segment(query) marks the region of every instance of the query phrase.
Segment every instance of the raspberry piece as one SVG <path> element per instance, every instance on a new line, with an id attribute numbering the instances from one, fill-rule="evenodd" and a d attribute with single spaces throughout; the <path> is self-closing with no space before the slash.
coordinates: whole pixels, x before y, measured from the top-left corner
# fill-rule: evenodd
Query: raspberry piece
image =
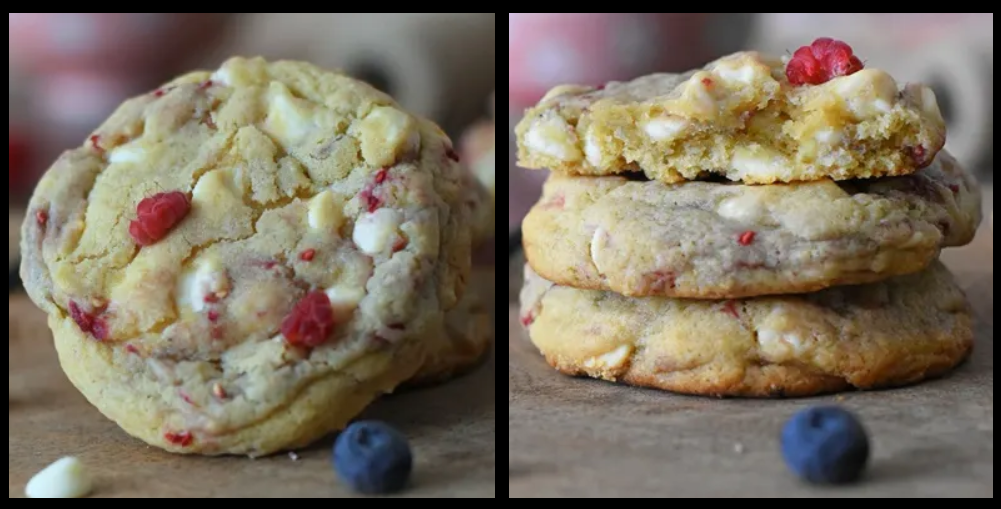
<path id="1" fill-rule="evenodd" d="M 461 162 L 461 158 L 457 151 L 453 148 L 455 147 L 448 145 L 450 146 L 446 146 L 446 156 L 451 160 L 457 163 Z"/>
<path id="2" fill-rule="evenodd" d="M 217 311 L 213 310 L 208 312 L 207 317 L 209 321 L 213 323 L 217 322 L 220 318 L 220 313 Z"/>
<path id="3" fill-rule="evenodd" d="M 369 213 L 373 213 L 377 211 L 382 205 L 381 199 L 374 195 L 373 192 L 374 191 L 366 190 L 361 193 L 360 197 L 366 209 Z"/>
<path id="4" fill-rule="evenodd" d="M 707 88 L 711 88 L 714 84 L 713 80 L 710 78 L 702 78 L 701 83 Z"/>
<path id="5" fill-rule="evenodd" d="M 188 447 L 194 443 L 194 436 L 189 432 L 186 431 L 177 433 L 169 432 L 164 435 L 166 441 L 171 444 L 183 448 Z"/>
<path id="6" fill-rule="evenodd" d="M 48 220 L 48 213 L 42 210 L 38 210 L 35 215 L 36 221 L 39 226 L 44 228 L 47 224 Z"/>
<path id="7" fill-rule="evenodd" d="M 811 45 L 799 48 L 793 55 L 786 68 L 786 74 L 789 81 L 793 86 L 812 85 L 820 85 L 838 77 L 848 76 L 864 69 L 864 65 L 859 58 L 853 54 L 853 49 L 846 43 L 828 38 L 821 38 L 814 41 Z"/>
<path id="8" fill-rule="evenodd" d="M 748 231 L 741 234 L 738 240 L 741 246 L 749 246 L 755 241 L 756 233 L 752 231 Z"/>
<path id="9" fill-rule="evenodd" d="M 137 207 L 138 218 L 130 223 L 129 231 L 132 238 L 139 245 L 144 247 L 152 245 L 164 238 L 190 211 L 190 203 L 185 193 L 175 192 L 159 194 L 141 201 Z"/>
<path id="10" fill-rule="evenodd" d="M 140 355 L 138 348 L 131 344 L 127 344 L 125 347 L 125 351 L 130 354 L 133 355 Z"/>
<path id="11" fill-rule="evenodd" d="M 382 184 L 387 180 L 389 171 L 387 169 L 383 169 L 376 173 L 375 182 L 378 186 Z"/>
<path id="12" fill-rule="evenodd" d="M 92 335 L 96 339 L 100 341 L 107 339 L 108 335 L 108 325 L 104 319 L 98 316 L 103 310 L 95 314 L 89 313 L 84 310 L 75 302 L 69 302 L 69 309 L 71 317 L 78 326 L 82 332 Z"/>
<path id="13" fill-rule="evenodd" d="M 311 348 L 320 346 L 326 342 L 334 331 L 336 325 L 332 305 L 326 293 L 321 291 L 311 293 L 298 303 L 284 321 L 281 328 L 282 333 L 288 343 L 294 346 L 307 347 Z"/>
<path id="14" fill-rule="evenodd" d="M 300 254 L 300 259 L 305 262 L 311 262 L 314 260 L 316 253 L 316 249 L 309 249 Z"/>
<path id="15" fill-rule="evenodd" d="M 676 289 L 676 279 L 677 275 L 673 272 L 669 271 L 658 271 L 647 275 L 650 291 L 657 293 L 665 292 L 668 289 Z"/>

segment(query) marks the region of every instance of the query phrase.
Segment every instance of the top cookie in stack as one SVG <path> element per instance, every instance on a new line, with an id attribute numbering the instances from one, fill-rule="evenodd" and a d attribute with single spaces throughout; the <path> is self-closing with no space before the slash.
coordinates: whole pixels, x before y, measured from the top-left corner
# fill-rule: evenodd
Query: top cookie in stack
<path id="1" fill-rule="evenodd" d="M 520 165 L 553 171 L 540 201 L 523 221 L 524 250 L 530 266 L 522 299 L 522 322 L 551 365 L 564 372 L 686 393 L 725 396 L 809 395 L 852 388 L 864 389 L 905 384 L 946 372 L 967 357 L 974 342 L 969 307 L 947 269 L 937 262 L 942 249 L 970 244 L 982 219 L 978 183 L 945 150 L 945 123 L 932 90 L 922 84 L 899 85 L 887 72 L 866 68 L 844 42 L 821 38 L 782 60 L 747 51 L 722 58 L 699 70 L 678 75 L 660 74 L 599 87 L 561 86 L 550 92 L 517 126 Z"/>
<path id="2" fill-rule="evenodd" d="M 598 87 L 560 86 L 548 93 L 538 106 L 529 110 L 517 129 L 520 166 L 575 175 L 613 175 L 639 171 L 650 179 L 670 184 L 717 175 L 748 184 L 865 178 L 911 174 L 929 165 L 945 144 L 945 124 L 932 89 L 916 83 L 901 87 L 886 71 L 864 68 L 845 43 L 822 39 L 800 50 L 788 62 L 749 51 L 721 58 L 702 69 L 682 74 L 659 74 Z"/>

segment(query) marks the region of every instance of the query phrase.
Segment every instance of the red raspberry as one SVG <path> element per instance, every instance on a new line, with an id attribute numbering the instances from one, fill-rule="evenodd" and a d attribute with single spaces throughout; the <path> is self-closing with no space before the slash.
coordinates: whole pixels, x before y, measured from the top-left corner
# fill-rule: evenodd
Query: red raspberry
<path id="1" fill-rule="evenodd" d="M 138 218 L 130 223 L 129 231 L 134 241 L 139 245 L 144 247 L 152 245 L 164 238 L 190 211 L 190 202 L 185 194 L 177 192 L 159 194 L 141 201 L 137 208 Z"/>
<path id="2" fill-rule="evenodd" d="M 288 343 L 294 346 L 307 347 L 311 348 L 320 346 L 328 340 L 334 331 L 336 325 L 333 310 L 328 296 L 323 291 L 315 291 L 300 301 L 283 322 L 281 329 L 283 335 Z"/>
<path id="3" fill-rule="evenodd" d="M 376 185 L 381 185 L 387 180 L 389 171 L 387 169 L 383 169 L 376 173 L 375 181 Z"/>
<path id="4" fill-rule="evenodd" d="M 799 48 L 794 54 L 787 66 L 786 73 L 789 82 L 794 86 L 823 84 L 835 78 L 853 74 L 864 69 L 864 65 L 859 58 L 853 54 L 853 49 L 846 43 L 828 38 L 821 38 L 814 41 L 811 45 Z"/>
<path id="5" fill-rule="evenodd" d="M 166 433 L 164 437 L 167 442 L 173 445 L 181 447 L 189 447 L 194 441 L 194 437 L 190 432 L 184 431 L 185 432 L 173 433 Z"/>
<path id="6" fill-rule="evenodd" d="M 741 246 L 749 246 L 755 241 L 756 233 L 752 231 L 749 231 L 742 233 L 738 240 Z"/>
<path id="7" fill-rule="evenodd" d="M 311 262 L 314 260 L 316 253 L 316 249 L 309 249 L 300 254 L 300 259 L 304 262 Z"/>
<path id="8" fill-rule="evenodd" d="M 99 341 L 107 339 L 109 333 L 107 324 L 104 318 L 99 316 L 104 310 L 98 310 L 96 314 L 87 312 L 83 309 L 75 302 L 69 302 L 69 309 L 71 317 L 83 333 L 89 334 Z"/>

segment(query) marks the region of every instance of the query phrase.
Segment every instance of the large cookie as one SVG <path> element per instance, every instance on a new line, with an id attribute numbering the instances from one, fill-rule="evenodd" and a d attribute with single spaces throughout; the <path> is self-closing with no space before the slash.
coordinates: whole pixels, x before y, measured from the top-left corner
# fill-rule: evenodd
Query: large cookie
<path id="1" fill-rule="evenodd" d="M 714 302 L 656 298 L 631 299 L 609 292 L 584 291 L 555 285 L 528 271 L 522 297 L 522 323 L 527 326 L 531 339 L 553 367 L 566 374 L 581 375 L 633 385 L 695 395 L 747 397 L 799 397 L 856 389 L 873 389 L 910 384 L 947 373 L 970 355 L 974 336 L 971 311 L 961 291 L 946 268 L 937 263 L 925 272 L 871 285 L 833 289 L 811 295 Z"/>
<path id="2" fill-rule="evenodd" d="M 884 71 L 869 68 L 816 85 L 789 83 L 784 60 L 755 53 L 738 53 L 710 63 L 703 69 L 682 74 L 656 74 L 624 83 L 610 83 L 604 86 L 563 86 L 552 89 L 538 105 L 528 111 L 517 128 L 520 166 L 535 169 L 549 169 L 563 173 L 585 175 L 609 175 L 638 171 L 655 180 L 668 183 L 697 179 L 711 173 L 747 183 L 810 181 L 831 177 L 837 180 L 909 174 L 930 164 L 945 142 L 945 124 L 932 89 L 916 83 L 899 89 L 897 82 Z"/>
<path id="3" fill-rule="evenodd" d="M 433 124 L 403 111 L 391 98 L 358 81 L 302 63 L 232 59 L 215 73 L 199 72 L 182 77 L 154 92 L 128 101 L 83 146 L 63 154 L 37 187 L 23 230 L 23 280 L 32 298 L 48 315 L 61 362 L 70 379 L 97 408 L 132 435 L 152 445 L 177 453 L 262 455 L 306 445 L 345 425 L 373 401 L 412 377 L 426 360 L 425 337 L 458 302 L 469 278 L 471 254 L 469 214 L 463 171 L 456 162 L 451 141 Z"/>
<path id="4" fill-rule="evenodd" d="M 631 296 L 663 296 L 689 298 L 733 298 L 808 292 L 839 285 L 873 282 L 922 270 L 935 260 L 943 247 L 964 245 L 972 241 L 982 216 L 980 191 L 976 182 L 944 151 L 929 168 L 910 176 L 836 183 L 830 180 L 784 185 L 760 186 L 699 182 L 670 186 L 657 182 L 638 182 L 619 177 L 590 178 L 554 176 L 546 183 L 543 197 L 523 223 L 527 259 L 540 275 L 560 284 L 583 289 L 608 290 Z"/>

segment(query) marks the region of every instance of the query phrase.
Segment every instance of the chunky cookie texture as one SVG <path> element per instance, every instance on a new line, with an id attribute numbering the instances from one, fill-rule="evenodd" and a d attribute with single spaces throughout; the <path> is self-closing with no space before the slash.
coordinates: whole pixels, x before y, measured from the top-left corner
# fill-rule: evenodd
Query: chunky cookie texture
<path id="1" fill-rule="evenodd" d="M 753 52 L 738 53 L 720 59 L 699 70 L 681 74 L 655 74 L 624 83 L 611 83 L 599 87 L 567 85 L 552 89 L 538 105 L 530 109 L 517 127 L 520 166 L 533 169 L 550 169 L 564 174 L 601 175 L 641 172 L 650 179 L 670 184 L 715 175 L 752 184 L 819 180 L 827 177 L 839 180 L 909 174 L 929 165 L 945 144 L 945 123 L 932 90 L 920 84 L 900 85 L 885 70 L 861 68 L 856 56 L 831 40 L 809 56 L 798 52 L 789 61 Z"/>
<path id="2" fill-rule="evenodd" d="M 525 286 L 521 295 L 521 320 L 531 339 L 552 366 L 563 373 L 687 394 L 724 397 L 800 397 L 857 389 L 869 390 L 910 384 L 947 373 L 968 358 L 974 343 L 972 310 L 947 268 L 937 263 L 921 273 L 870 285 L 841 287 L 806 295 L 737 300 L 705 301 L 662 298 L 629 298 L 610 292 L 586 291 L 553 284 L 527 269 Z"/>
<path id="3" fill-rule="evenodd" d="M 131 434 L 155 446 L 182 453 L 261 455 L 304 445 L 343 426 L 374 399 L 411 377 L 424 361 L 423 339 L 464 294 L 471 263 L 470 205 L 451 141 L 434 125 L 403 110 L 391 98 L 356 80 L 303 63 L 232 59 L 216 71 L 188 74 L 146 95 L 129 100 L 79 148 L 64 153 L 37 187 L 23 231 L 23 280 L 32 299 L 48 313 L 64 370 L 89 400 Z"/>
<path id="4" fill-rule="evenodd" d="M 622 177 L 579 178 L 554 175 L 545 186 L 543 196 L 523 222 L 525 254 L 534 269 L 549 280 L 576 288 L 614 291 L 623 295 L 713 299 L 811 292 L 834 286 L 874 282 L 923 270 L 935 261 L 943 247 L 962 246 L 972 241 L 983 216 L 979 184 L 944 151 L 930 167 L 910 176 L 847 182 L 824 181 L 771 186 L 747 186 L 728 183 L 694 182 L 681 185 L 631 181 Z"/>

